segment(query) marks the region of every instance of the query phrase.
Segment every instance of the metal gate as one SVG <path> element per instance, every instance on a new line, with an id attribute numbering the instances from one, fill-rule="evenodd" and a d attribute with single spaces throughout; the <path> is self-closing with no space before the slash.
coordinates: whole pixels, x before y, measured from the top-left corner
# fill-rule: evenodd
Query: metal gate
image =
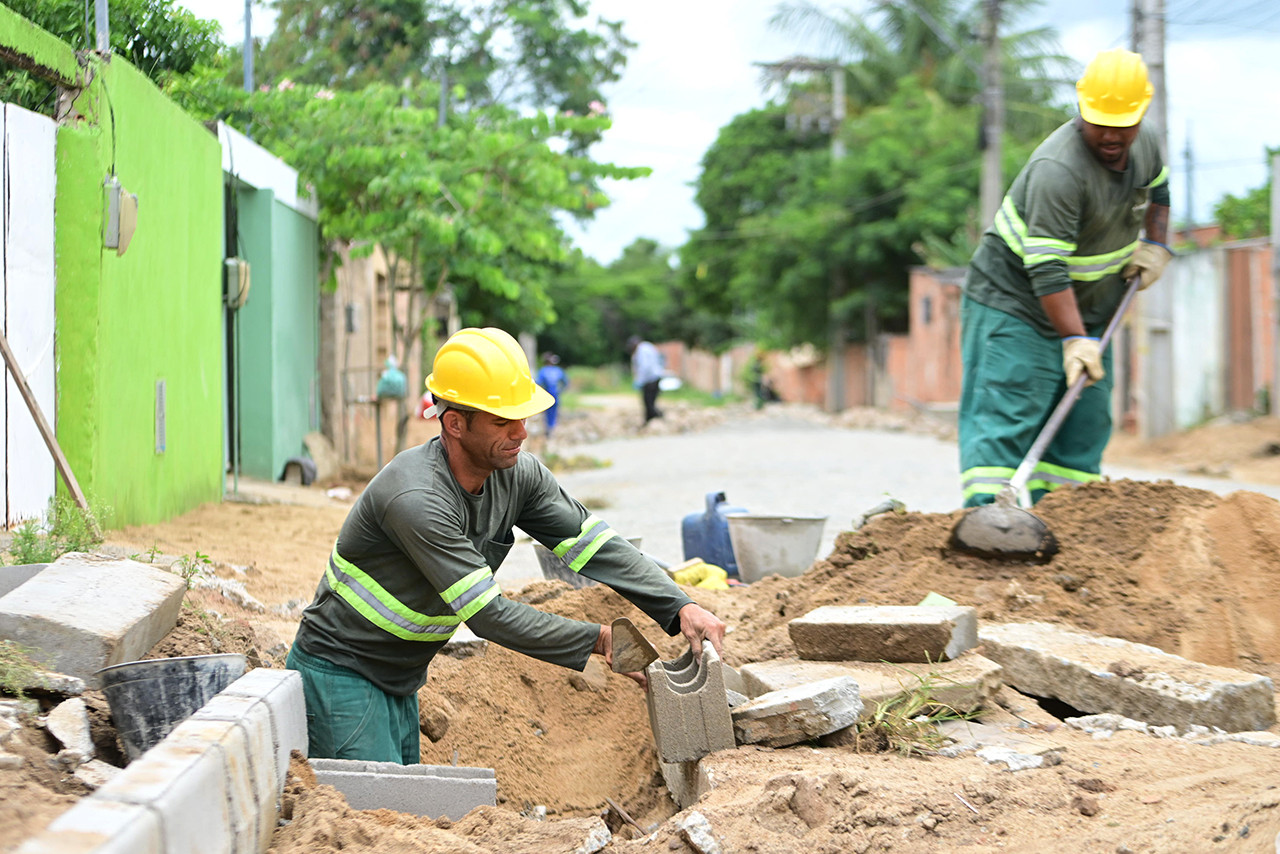
<path id="1" fill-rule="evenodd" d="M 17 363 L 49 425 L 55 425 L 54 305 L 55 277 L 54 219 L 56 126 L 52 119 L 3 103 L 3 156 L 0 165 L 0 201 L 4 207 L 0 219 L 0 298 L 3 304 L 3 330 Z M 6 370 L 0 392 L 0 407 L 5 425 L 0 434 L 0 456 L 4 461 L 1 507 L 5 527 L 43 515 L 54 492 L 56 475 L 53 458 L 11 374 Z"/>

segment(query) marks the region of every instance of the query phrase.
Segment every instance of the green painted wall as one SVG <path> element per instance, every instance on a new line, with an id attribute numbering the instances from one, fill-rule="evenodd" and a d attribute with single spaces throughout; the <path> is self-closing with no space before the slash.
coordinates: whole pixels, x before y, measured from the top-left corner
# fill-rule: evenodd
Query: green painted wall
<path id="1" fill-rule="evenodd" d="M 308 432 L 318 429 L 316 390 L 318 350 L 318 231 L 316 222 L 279 201 L 270 190 L 241 189 L 237 194 L 240 242 L 251 269 L 250 297 L 239 313 L 238 332 L 241 421 L 240 430 L 241 473 L 254 478 L 278 479 L 288 458 L 305 455 L 302 440 Z"/>
<path id="2" fill-rule="evenodd" d="M 175 106 L 139 72 L 117 57 L 108 62 L 89 56 L 92 80 L 75 105 L 87 120 L 59 127 L 56 195 L 58 414 L 58 439 L 84 491 L 113 511 L 112 525 L 160 521 L 222 496 L 223 478 L 221 294 L 222 222 L 221 150 L 215 136 Z M 103 247 L 104 182 L 112 173 L 139 199 L 137 228 L 124 256 Z M 166 383 L 165 449 L 156 451 L 156 381 Z"/>

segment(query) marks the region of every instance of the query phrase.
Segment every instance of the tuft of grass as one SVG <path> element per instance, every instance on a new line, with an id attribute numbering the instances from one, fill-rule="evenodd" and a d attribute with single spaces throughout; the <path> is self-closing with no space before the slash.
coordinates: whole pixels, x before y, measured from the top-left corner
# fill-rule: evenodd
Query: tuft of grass
<path id="1" fill-rule="evenodd" d="M 31 658 L 32 651 L 11 640 L 0 640 L 0 693 L 16 697 L 25 700 L 25 689 L 42 681 L 38 675 L 40 670 Z"/>
<path id="2" fill-rule="evenodd" d="M 16 529 L 8 550 L 9 559 L 15 564 L 50 563 L 66 552 L 90 552 L 104 540 L 98 520 L 105 515 L 105 510 L 92 504 L 88 510 L 81 509 L 69 496 L 59 494 L 51 500 L 43 521 L 29 520 Z"/>
<path id="3" fill-rule="evenodd" d="M 932 754 L 945 745 L 948 738 L 936 729 L 936 723 L 949 720 L 968 720 L 976 717 L 976 711 L 964 712 L 936 699 L 939 681 L 952 681 L 932 670 L 922 675 L 903 669 L 918 683 L 902 693 L 879 705 L 873 715 L 857 724 L 856 748 L 861 752 L 864 747 L 875 752 L 893 751 L 903 756 Z"/>
<path id="4" fill-rule="evenodd" d="M 612 462 L 587 455 L 562 455 L 552 452 L 548 452 L 542 455 L 542 461 L 549 470 L 555 473 L 560 473 L 583 470 L 599 469 L 611 466 Z"/>

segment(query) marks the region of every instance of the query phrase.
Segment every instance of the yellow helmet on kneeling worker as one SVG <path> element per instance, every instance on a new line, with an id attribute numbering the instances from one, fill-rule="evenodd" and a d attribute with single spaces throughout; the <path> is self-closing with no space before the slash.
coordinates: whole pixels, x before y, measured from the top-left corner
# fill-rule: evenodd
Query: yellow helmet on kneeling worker
<path id="1" fill-rule="evenodd" d="M 1131 127 L 1139 123 L 1151 101 L 1154 90 L 1148 78 L 1146 65 L 1139 54 L 1120 48 L 1099 52 L 1090 63 L 1077 83 L 1080 114 L 1083 119 L 1091 124 L 1110 127 Z"/>
<path id="2" fill-rule="evenodd" d="M 460 329 L 442 345 L 435 356 L 432 373 L 426 379 L 426 387 L 438 404 L 488 412 L 504 419 L 523 420 L 545 410 L 555 402 L 552 395 L 537 385 L 532 378 L 527 357 L 520 345 L 509 333 L 494 327 Z"/>

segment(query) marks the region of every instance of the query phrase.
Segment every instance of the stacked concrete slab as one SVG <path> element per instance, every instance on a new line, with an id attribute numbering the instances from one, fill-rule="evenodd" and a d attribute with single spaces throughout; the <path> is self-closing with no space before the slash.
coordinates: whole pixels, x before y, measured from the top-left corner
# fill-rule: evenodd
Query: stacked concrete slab
<path id="1" fill-rule="evenodd" d="M 1195 725 L 1218 728 L 1228 732 L 1264 730 L 1275 724 L 1274 685 L 1269 678 L 1237 670 L 1194 662 L 1150 646 L 1065 629 L 1042 622 L 985 626 L 979 634 L 986 654 L 1002 665 L 1006 683 L 1029 695 L 1058 699 L 1087 714 L 1113 713 L 1157 726 L 1175 726 L 1182 730 Z"/>
<path id="2" fill-rule="evenodd" d="M 388 809 L 435 819 L 443 816 L 453 820 L 460 819 L 476 806 L 496 805 L 496 778 L 493 769 L 469 767 L 423 765 L 401 765 L 394 763 L 328 759 L 312 759 L 310 763 L 319 783 L 332 786 L 342 793 L 351 807 L 357 809 Z"/>
<path id="3" fill-rule="evenodd" d="M 279 815 L 280 796 L 286 779 L 290 754 L 294 749 L 306 754 L 307 738 L 301 679 L 295 671 L 260 669 L 245 674 L 99 790 L 54 820 L 44 832 L 22 844 L 17 854 L 257 854 L 268 849 Z"/>
<path id="4" fill-rule="evenodd" d="M 789 634 L 801 659 L 813 660 L 917 662 L 934 662 L 954 658 L 977 645 L 977 617 L 974 608 L 959 606 L 822 606 L 789 623 Z"/>
<path id="5" fill-rule="evenodd" d="M 130 560 L 69 552 L 0 597 L 0 638 L 10 639 L 34 651 L 33 657 L 48 669 L 84 680 L 90 687 L 99 687 L 97 671 L 107 666 L 140 659 L 176 625 L 186 587 L 182 579 L 157 567 Z"/>

